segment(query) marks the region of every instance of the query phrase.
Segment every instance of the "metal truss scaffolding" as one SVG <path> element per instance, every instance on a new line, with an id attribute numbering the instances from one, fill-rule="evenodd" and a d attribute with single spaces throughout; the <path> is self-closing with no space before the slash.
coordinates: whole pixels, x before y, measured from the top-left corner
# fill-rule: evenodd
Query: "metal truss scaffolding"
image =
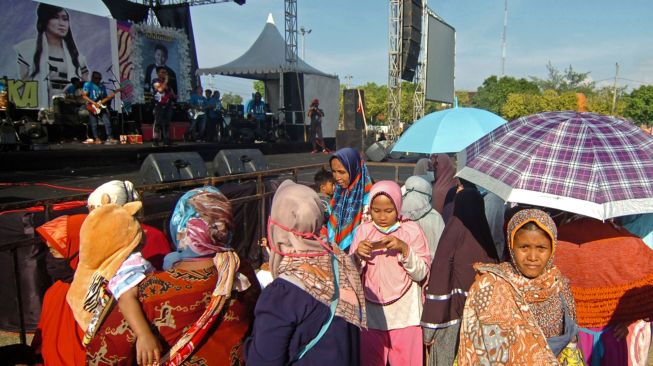
<path id="1" fill-rule="evenodd" d="M 291 71 L 296 69 L 298 54 L 297 43 L 298 45 L 297 18 L 297 0 L 284 0 L 285 6 L 285 41 L 286 43 L 285 48 L 286 61 Z"/>
<path id="2" fill-rule="evenodd" d="M 389 64 L 388 87 L 388 124 L 392 136 L 396 139 L 400 130 L 401 108 L 401 87 L 402 31 L 402 18 L 403 4 L 402 0 L 390 0 L 389 33 Z"/>
<path id="3" fill-rule="evenodd" d="M 418 64 L 416 69 L 414 81 L 416 85 L 413 101 L 413 120 L 415 121 L 423 117 L 425 113 L 425 98 L 426 76 L 426 67 L 428 63 L 427 56 L 428 26 L 428 13 L 427 0 L 422 0 L 422 17 L 421 34 L 420 51 Z"/>

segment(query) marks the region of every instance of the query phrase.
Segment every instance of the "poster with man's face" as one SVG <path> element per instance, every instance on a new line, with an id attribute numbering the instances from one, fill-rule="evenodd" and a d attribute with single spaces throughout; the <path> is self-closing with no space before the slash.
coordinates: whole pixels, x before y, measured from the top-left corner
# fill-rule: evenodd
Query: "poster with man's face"
<path id="1" fill-rule="evenodd" d="M 5 46 L 0 54 L 0 76 L 8 77 L 8 88 L 9 98 L 20 108 L 48 108 L 52 103 L 52 99 L 64 95 L 64 89 L 73 77 L 79 77 L 83 82 L 90 80 L 91 72 L 97 71 L 101 72 L 107 89 L 113 89 L 113 85 L 109 80 L 114 78 L 111 73 L 113 65 L 111 39 L 112 20 L 104 17 L 32 1 L 0 0 L 0 8 L 6 10 L 0 13 L 0 39 Z"/>
<path id="2" fill-rule="evenodd" d="M 156 71 L 157 67 L 163 67 L 167 69 L 170 80 L 169 84 L 175 93 L 178 94 L 177 86 L 179 66 L 180 64 L 179 59 L 178 40 L 161 34 L 155 34 L 145 33 L 143 37 L 143 43 L 142 54 L 144 69 L 144 91 L 151 91 L 152 87 L 152 81 L 157 78 Z"/>

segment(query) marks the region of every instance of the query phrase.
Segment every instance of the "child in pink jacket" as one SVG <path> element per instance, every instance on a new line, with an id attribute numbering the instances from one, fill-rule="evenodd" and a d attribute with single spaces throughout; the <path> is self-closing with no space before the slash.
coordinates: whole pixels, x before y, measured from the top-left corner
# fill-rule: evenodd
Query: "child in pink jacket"
<path id="1" fill-rule="evenodd" d="M 417 223 L 410 221 L 402 221 L 400 216 L 402 200 L 400 187 L 394 181 L 380 181 L 373 186 L 370 192 L 370 214 L 373 222 L 365 222 L 359 226 L 353 239 L 351 251 L 361 266 L 361 273 L 366 302 L 368 329 L 361 332 L 361 364 L 368 366 L 403 365 L 422 366 L 422 335 L 420 325 L 422 309 L 422 293 L 421 284 L 427 279 L 430 266 L 430 256 L 426 237 Z"/>

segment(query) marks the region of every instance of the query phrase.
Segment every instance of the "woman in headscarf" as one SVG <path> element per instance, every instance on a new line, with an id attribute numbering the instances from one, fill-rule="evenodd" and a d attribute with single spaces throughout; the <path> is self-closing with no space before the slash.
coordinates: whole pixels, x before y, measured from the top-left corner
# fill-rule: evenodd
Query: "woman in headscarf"
<path id="1" fill-rule="evenodd" d="M 433 183 L 432 204 L 433 208 L 441 214 L 446 223 L 449 217 L 444 217 L 444 209 L 446 202 L 446 196 L 450 189 L 458 185 L 458 180 L 455 176 L 456 170 L 454 163 L 448 155 L 444 154 L 434 154 L 430 156 L 431 162 L 431 168 L 435 173 L 435 182 Z"/>
<path id="2" fill-rule="evenodd" d="M 358 151 L 352 148 L 344 148 L 335 152 L 330 159 L 330 166 L 337 185 L 330 204 L 330 216 L 327 224 L 328 238 L 329 242 L 337 244 L 343 250 L 347 251 L 351 245 L 356 229 L 362 221 L 365 207 L 369 202 L 369 192 L 372 186 L 372 182 L 367 170 L 367 166 Z"/>
<path id="3" fill-rule="evenodd" d="M 237 365 L 242 363 L 241 345 L 253 322 L 253 308 L 260 290 L 252 270 L 245 263 L 241 263 L 233 248 L 231 240 L 235 224 L 232 217 L 232 207 L 227 198 L 215 188 L 207 186 L 189 191 L 180 198 L 173 212 L 170 222 L 171 237 L 177 250 L 167 255 L 164 260 L 164 271 L 147 275 L 138 285 L 137 290 L 143 313 L 163 347 L 164 355 L 161 360 L 171 365 L 178 365 L 185 362 L 198 364 L 217 365 L 226 364 Z M 93 365 L 133 365 L 137 338 L 132 329 L 127 326 L 123 314 L 115 306 L 104 319 L 95 319 L 86 335 L 91 340 L 87 346 L 87 361 Z M 93 336 L 93 325 L 97 331 Z M 101 241 L 111 241 L 110 237 Z"/>
<path id="4" fill-rule="evenodd" d="M 431 198 L 432 188 L 428 181 L 420 176 L 412 176 L 407 179 L 404 187 L 403 202 L 401 212 L 403 218 L 416 222 L 422 229 L 428 241 L 429 252 L 433 258 L 443 231 L 445 227 L 445 223 L 440 214 L 431 207 Z"/>
<path id="5" fill-rule="evenodd" d="M 359 276 L 353 261 L 336 246 L 332 247 L 318 235 L 323 221 L 321 204 L 316 193 L 308 187 L 286 180 L 278 188 L 273 199 L 268 226 L 268 245 L 271 250 L 269 264 L 274 280 L 263 292 L 256 306 L 253 331 L 245 346 L 247 364 L 255 365 L 359 365 L 359 328 L 366 327 L 365 305 Z"/>
<path id="6" fill-rule="evenodd" d="M 426 238 L 419 225 L 411 221 L 402 221 L 402 201 L 400 188 L 394 181 L 380 181 L 375 184 L 370 192 L 371 201 L 370 210 L 372 221 L 361 224 L 356 233 L 352 246 L 352 253 L 359 262 L 362 269 L 362 274 L 368 318 L 368 328 L 361 333 L 361 364 L 368 366 L 403 365 L 409 366 L 422 365 L 423 361 L 422 355 L 421 332 L 419 325 L 422 308 L 422 284 L 428 276 L 431 258 Z"/>
<path id="7" fill-rule="evenodd" d="M 37 233 L 42 237 L 50 250 L 46 257 L 47 272 L 55 282 L 45 293 L 37 334 L 31 345 L 40 353 L 47 364 L 85 365 L 85 350 L 82 343 L 83 331 L 77 325 L 66 299 L 67 293 L 78 263 L 80 229 L 88 214 L 61 216 L 46 223 L 36 229 Z M 106 204 L 124 205 L 130 202 L 141 200 L 131 181 L 114 180 L 102 184 L 89 195 L 87 205 L 89 212 Z M 161 268 L 164 256 L 170 252 L 170 246 L 164 234 L 156 228 L 144 224 L 140 225 L 145 235 L 145 243 L 141 251 L 144 258 L 152 262 L 156 268 Z"/>
<path id="8" fill-rule="evenodd" d="M 43 299 L 41 314 L 36 334 L 32 345 L 41 355 L 46 364 L 59 365 L 81 366 L 85 365 L 85 350 L 82 344 L 83 333 L 76 323 L 70 308 L 66 302 L 66 295 L 78 264 L 78 255 L 80 242 L 79 237 L 81 227 L 87 216 L 86 214 L 62 216 L 35 229 L 44 239 L 50 250 L 46 255 L 46 268 L 54 283 L 46 292 Z"/>
<path id="9" fill-rule="evenodd" d="M 498 264 L 478 264 L 474 266 L 480 276 L 471 287 L 463 315 L 458 356 L 458 365 L 558 365 L 560 360 L 564 364 L 583 364 L 578 353 L 569 351 L 574 348 L 577 331 L 574 302 L 567 280 L 553 263 L 557 242 L 557 230 L 554 222 L 545 212 L 535 209 L 528 209 L 517 212 L 509 222 L 506 236 L 511 261 Z M 574 359 L 569 359 L 572 352 Z"/>
<path id="10" fill-rule="evenodd" d="M 465 188 L 456 194 L 453 215 L 447 222 L 431 264 L 431 272 L 428 285 L 425 292 L 425 303 L 421 323 L 423 329 L 425 345 L 430 346 L 429 365 L 452 364 L 455 357 L 461 318 L 467 297 L 467 292 L 474 281 L 475 272 L 472 266 L 476 262 L 491 263 L 498 263 L 498 258 L 484 212 L 483 199 L 477 189 Z"/>
<path id="11" fill-rule="evenodd" d="M 431 162 L 429 158 L 422 158 L 417 161 L 413 172 L 413 176 L 420 176 L 427 180 L 431 184 L 435 179 L 434 171 L 433 171 Z"/>

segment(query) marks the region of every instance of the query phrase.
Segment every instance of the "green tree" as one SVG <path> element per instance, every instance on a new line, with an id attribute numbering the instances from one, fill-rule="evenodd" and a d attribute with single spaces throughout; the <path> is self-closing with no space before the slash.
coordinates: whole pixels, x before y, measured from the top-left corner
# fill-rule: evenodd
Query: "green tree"
<path id="1" fill-rule="evenodd" d="M 265 97 L 265 85 L 263 81 L 257 80 L 253 82 L 253 86 L 254 92 L 259 92 L 264 99 Z"/>
<path id="2" fill-rule="evenodd" d="M 522 93 L 511 93 L 501 108 L 501 115 L 508 120 L 513 120 L 521 117 L 539 112 L 541 108 L 541 96 L 536 94 Z"/>
<path id="3" fill-rule="evenodd" d="M 385 117 L 387 113 L 387 100 L 388 90 L 386 85 L 380 85 L 370 82 L 357 88 L 364 90 L 365 104 L 366 108 L 365 112 L 368 124 L 375 125 L 384 125 L 386 120 Z"/>
<path id="4" fill-rule="evenodd" d="M 649 85 L 643 85 L 637 89 L 633 90 L 626 99 L 626 107 L 624 113 L 625 116 L 640 124 L 645 124 L 649 127 L 653 122 L 653 86 Z"/>
<path id="5" fill-rule="evenodd" d="M 461 107 L 472 107 L 472 100 L 471 93 L 468 91 L 455 91 L 455 95 L 458 101 L 458 106 Z"/>
<path id="6" fill-rule="evenodd" d="M 493 75 L 486 79 L 483 83 L 477 90 L 476 94 L 472 98 L 472 106 L 487 110 L 500 115 L 502 106 L 506 101 L 509 94 L 516 93 L 539 94 L 539 89 L 536 84 L 523 78 L 517 79 L 513 77 L 507 76 L 499 78 Z"/>
<path id="7" fill-rule="evenodd" d="M 594 82 L 589 81 L 589 76 L 590 72 L 578 72 L 574 71 L 571 65 L 562 72 L 555 68 L 549 60 L 546 66 L 548 73 L 547 79 L 542 79 L 535 77 L 531 77 L 531 80 L 539 87 L 541 91 L 554 90 L 559 93 L 563 93 L 571 91 L 585 93 L 587 94 L 592 92 L 594 88 Z"/>
<path id="8" fill-rule="evenodd" d="M 228 108 L 226 107 L 230 104 L 242 104 L 243 100 L 241 96 L 227 92 L 221 95 L 221 102 L 223 106 L 223 108 Z"/>

